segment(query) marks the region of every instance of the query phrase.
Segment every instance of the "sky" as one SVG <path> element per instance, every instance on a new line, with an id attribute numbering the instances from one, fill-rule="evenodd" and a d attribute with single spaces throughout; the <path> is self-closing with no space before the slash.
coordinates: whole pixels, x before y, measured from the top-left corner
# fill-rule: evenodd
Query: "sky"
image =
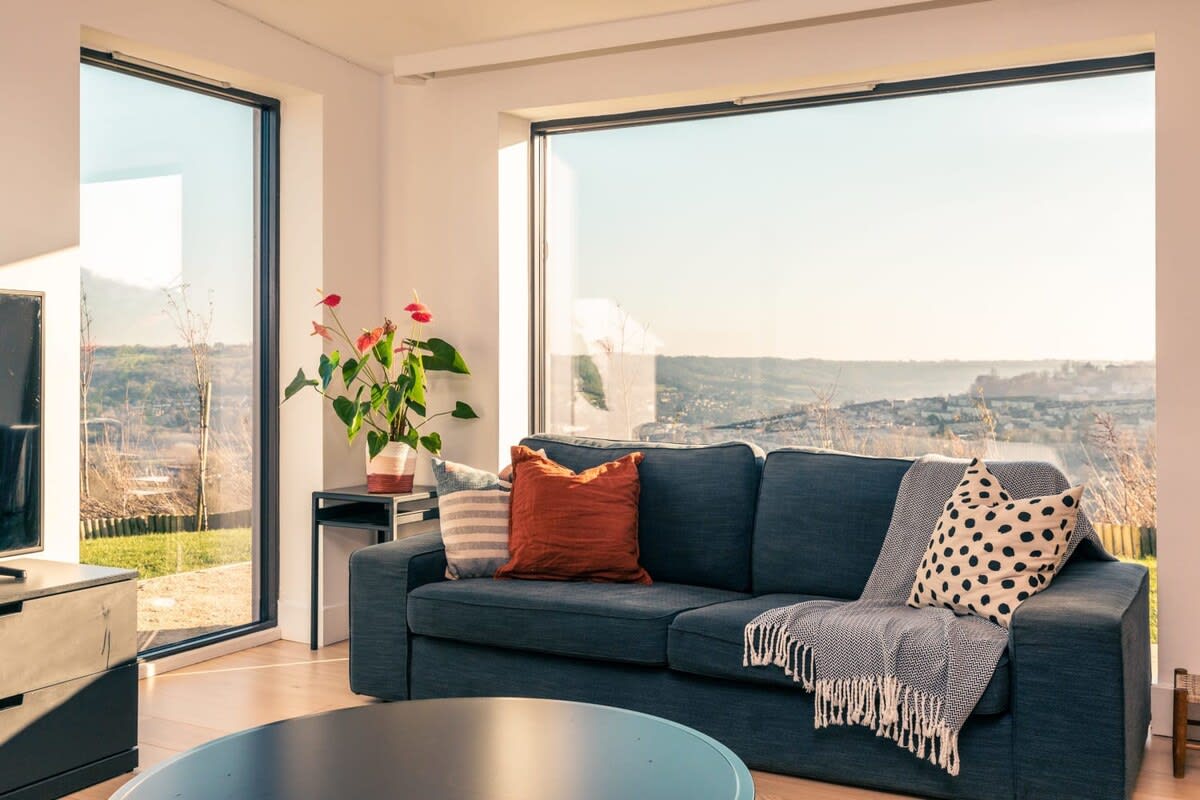
<path id="1" fill-rule="evenodd" d="M 548 203 L 548 297 L 609 298 L 653 332 L 667 354 L 873 360 L 1154 359 L 1154 74 L 1136 73 L 551 136 Z M 551 302 L 550 315 L 561 314 L 567 303 Z M 555 353 L 578 344 L 556 341 Z"/>
<path id="2" fill-rule="evenodd" d="M 253 334 L 255 109 L 86 64 L 81 67 L 81 252 L 96 345 L 134 344 L 168 345 L 181 343 L 174 325 L 166 314 L 166 292 L 187 283 L 192 307 L 203 310 L 211 298 L 213 309 L 212 342 L 230 344 L 250 342 Z"/>

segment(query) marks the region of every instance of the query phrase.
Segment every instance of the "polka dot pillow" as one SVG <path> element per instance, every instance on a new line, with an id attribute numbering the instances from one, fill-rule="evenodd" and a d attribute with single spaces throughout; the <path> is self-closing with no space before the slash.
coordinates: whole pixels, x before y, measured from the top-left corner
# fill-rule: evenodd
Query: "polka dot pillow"
<path id="1" fill-rule="evenodd" d="M 908 606 L 946 607 L 958 614 L 973 614 L 1007 627 L 1015 610 L 1024 600 L 1046 587 L 1053 578 L 1062 553 L 1074 533 L 1082 485 L 1052 496 L 1013 500 L 983 463 L 976 459 L 968 465 L 963 478 L 943 510 L 913 584 Z"/>

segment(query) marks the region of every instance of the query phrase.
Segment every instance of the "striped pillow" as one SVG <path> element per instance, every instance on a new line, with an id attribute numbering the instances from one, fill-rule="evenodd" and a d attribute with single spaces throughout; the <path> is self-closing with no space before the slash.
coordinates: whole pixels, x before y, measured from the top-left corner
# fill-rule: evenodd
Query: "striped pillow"
<path id="1" fill-rule="evenodd" d="M 492 577 L 498 568 L 507 562 L 510 556 L 508 547 L 511 483 L 492 473 L 456 463 L 433 458 L 433 470 L 437 485 L 440 525 L 447 560 L 446 577 L 452 580 L 463 578 Z"/>

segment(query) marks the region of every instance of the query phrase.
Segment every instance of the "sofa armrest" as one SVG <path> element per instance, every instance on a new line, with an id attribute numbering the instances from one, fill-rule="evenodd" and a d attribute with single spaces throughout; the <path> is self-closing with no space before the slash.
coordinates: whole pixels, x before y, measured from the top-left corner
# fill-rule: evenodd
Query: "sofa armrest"
<path id="1" fill-rule="evenodd" d="M 1082 797 L 1113 800 L 1130 797 L 1144 753 L 1150 713 L 1149 571 L 1141 565 L 1106 561 L 1076 561 L 1067 566 L 1047 589 L 1023 602 L 1013 616 L 1010 634 L 1013 695 L 1012 699 L 1017 798 Z"/>
<path id="2" fill-rule="evenodd" d="M 431 532 L 357 550 L 350 557 L 350 684 L 353 692 L 388 700 L 408 699 L 410 639 L 406 616 L 408 593 L 422 585 L 443 580 L 446 567 L 445 554 L 440 533 Z"/>

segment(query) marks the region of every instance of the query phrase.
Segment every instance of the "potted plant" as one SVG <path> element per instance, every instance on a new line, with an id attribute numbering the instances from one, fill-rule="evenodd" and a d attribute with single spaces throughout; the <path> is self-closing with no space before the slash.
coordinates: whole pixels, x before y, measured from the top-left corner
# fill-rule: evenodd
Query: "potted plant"
<path id="1" fill-rule="evenodd" d="M 314 320 L 312 334 L 333 342 L 338 338 L 348 349 L 348 356 L 337 350 L 320 356 L 317 378 L 309 378 L 301 367 L 283 393 L 285 401 L 309 386 L 331 402 L 334 413 L 346 427 L 348 441 L 353 442 L 365 428 L 367 439 L 367 487 L 371 493 L 404 493 L 412 490 L 418 446 L 437 456 L 442 450 L 441 435 L 424 427 L 434 419 L 448 415 L 458 419 L 474 419 L 478 416 L 469 404 L 457 400 L 451 410 L 428 414 L 428 371 L 470 374 L 466 363 L 456 348 L 440 338 L 424 338 L 421 328 L 432 321 L 432 314 L 414 293 L 414 301 L 404 308 L 412 320 L 410 335 L 396 342 L 396 326 L 387 318 L 382 326 L 364 330 L 352 339 L 336 314 L 341 295 L 321 293 L 317 306 L 327 309 L 335 325 L 329 327 Z"/>

